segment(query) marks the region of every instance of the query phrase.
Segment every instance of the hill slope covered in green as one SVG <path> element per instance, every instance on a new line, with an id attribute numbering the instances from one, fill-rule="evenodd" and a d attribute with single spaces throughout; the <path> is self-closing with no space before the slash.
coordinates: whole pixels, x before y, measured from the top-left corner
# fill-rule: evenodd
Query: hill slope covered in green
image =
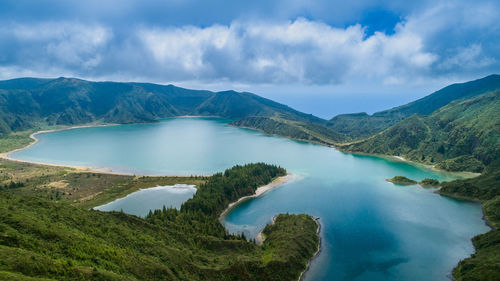
<path id="1" fill-rule="evenodd" d="M 438 164 L 438 167 L 449 170 L 462 171 L 481 172 L 484 167 L 500 157 L 500 89 L 491 93 L 484 94 L 470 99 L 452 102 L 428 116 L 413 115 L 380 133 L 366 139 L 341 147 L 347 151 L 393 155 L 405 157 L 410 160 L 432 164 Z"/>
<path id="2" fill-rule="evenodd" d="M 232 122 L 231 125 L 239 127 L 249 128 L 258 130 L 268 134 L 283 136 L 298 140 L 308 141 L 328 145 L 333 145 L 347 141 L 349 138 L 345 135 L 336 132 L 321 124 L 308 122 L 295 121 L 283 118 L 277 117 L 251 116 Z"/>
<path id="3" fill-rule="evenodd" d="M 382 111 L 369 115 L 365 113 L 345 114 L 336 116 L 328 121 L 327 126 L 339 133 L 345 134 L 354 138 L 364 138 L 384 130 L 404 119 L 409 117 L 414 114 L 423 115 L 429 115 L 435 111 L 453 101 L 471 98 L 495 90 L 500 89 L 500 75 L 495 74 L 480 79 L 464 83 L 454 84 L 437 91 L 425 97 L 410 103 L 387 110 Z"/>
<path id="4" fill-rule="evenodd" d="M 8 187 L 0 191 L 0 279 L 27 280 L 239 280 L 296 280 L 316 250 L 319 242 L 316 223 L 311 217 L 304 215 L 278 215 L 273 227 L 268 229 L 271 233 L 261 247 L 241 236 L 228 234 L 217 218 L 220 213 L 233 199 L 254 193 L 256 188 L 285 173 L 284 169 L 260 163 L 234 167 L 210 177 L 206 183 L 200 186 L 195 196 L 182 205 L 181 210 L 165 209 L 152 212 L 144 219 L 118 212 L 101 212 L 74 207 L 64 202 L 55 202 L 16 192 L 16 187 Z"/>
<path id="5" fill-rule="evenodd" d="M 31 129 L 46 125 L 78 125 L 98 122 L 107 123 L 129 123 L 152 122 L 161 118 L 189 115 L 214 116 L 232 119 L 239 119 L 251 116 L 281 117 L 291 120 L 314 123 L 324 123 L 325 120 L 297 111 L 287 106 L 258 96 L 250 93 L 243 93 L 231 91 L 221 92 L 215 92 L 183 89 L 172 85 L 162 85 L 143 83 L 95 82 L 71 78 L 45 79 L 21 78 L 12 80 L 0 81 L 0 134 L 5 134 L 10 132 Z"/>

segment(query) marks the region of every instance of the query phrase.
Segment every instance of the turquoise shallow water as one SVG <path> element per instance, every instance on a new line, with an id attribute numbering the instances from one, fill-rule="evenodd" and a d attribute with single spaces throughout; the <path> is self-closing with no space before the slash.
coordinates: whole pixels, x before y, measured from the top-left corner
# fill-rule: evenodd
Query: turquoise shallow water
<path id="1" fill-rule="evenodd" d="M 321 218 L 322 253 L 313 262 L 306 276 L 306 280 L 441 280 L 449 278 L 452 269 L 460 259 L 467 257 L 474 251 L 469 238 L 489 230 L 483 221 L 479 204 L 443 197 L 419 186 L 397 186 L 384 180 L 398 174 L 414 179 L 433 178 L 448 181 L 452 176 L 409 164 L 376 157 L 345 154 L 328 147 L 265 135 L 255 131 L 227 126 L 227 120 L 208 118 L 175 118 L 157 123 L 76 129 L 38 135 L 39 143 L 27 149 L 10 154 L 13 158 L 37 162 L 85 166 L 127 173 L 174 175 L 209 174 L 223 170 L 234 165 L 261 161 L 280 165 L 298 176 L 296 180 L 271 191 L 256 199 L 242 203 L 227 216 L 225 225 L 232 232 L 244 231 L 249 236 L 255 236 L 278 212 L 305 213 Z M 159 208 L 175 196 L 164 190 L 164 201 L 155 202 L 148 196 L 129 195 L 132 199 L 114 210 L 126 209 L 128 205 L 134 207 L 138 216 L 152 208 Z"/>
<path id="2" fill-rule="evenodd" d="M 177 184 L 172 186 L 159 186 L 140 190 L 132 193 L 122 198 L 120 198 L 108 203 L 94 208 L 94 209 L 104 211 L 120 211 L 142 217 L 144 217 L 148 214 L 149 210 L 162 209 L 163 207 L 180 209 L 182 203 L 193 197 L 196 192 L 195 186 L 182 184 Z"/>

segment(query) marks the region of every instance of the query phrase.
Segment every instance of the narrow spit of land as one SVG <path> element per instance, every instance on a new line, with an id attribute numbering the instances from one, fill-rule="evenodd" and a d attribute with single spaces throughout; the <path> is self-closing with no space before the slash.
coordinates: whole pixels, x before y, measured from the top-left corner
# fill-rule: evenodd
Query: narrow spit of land
<path id="1" fill-rule="evenodd" d="M 271 182 L 263 186 L 257 188 L 255 192 L 255 194 L 242 197 L 236 201 L 229 204 L 227 208 L 222 212 L 219 218 L 221 221 L 228 215 L 230 211 L 236 207 L 239 204 L 247 200 L 258 197 L 275 188 L 279 187 L 292 181 L 296 179 L 297 179 L 297 175 L 292 174 L 288 172 L 285 176 L 281 176 L 275 179 Z"/>

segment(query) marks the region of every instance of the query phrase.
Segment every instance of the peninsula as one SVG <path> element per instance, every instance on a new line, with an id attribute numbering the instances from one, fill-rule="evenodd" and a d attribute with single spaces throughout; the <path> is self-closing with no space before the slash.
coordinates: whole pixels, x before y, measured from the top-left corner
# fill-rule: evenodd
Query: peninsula
<path id="1" fill-rule="evenodd" d="M 261 280 L 272 274 L 288 280 L 297 280 L 318 248 L 317 223 L 308 215 L 283 215 L 274 225 L 266 242 L 261 247 L 242 236 L 232 235 L 227 232 L 218 219 L 222 211 L 239 196 L 252 195 L 258 186 L 269 184 L 274 178 L 286 175 L 285 169 L 260 163 L 234 167 L 205 179 L 185 178 L 185 182 L 198 182 L 199 190 L 194 197 L 183 204 L 180 210 L 166 209 L 153 211 L 144 219 L 118 212 L 102 212 L 74 207 L 68 202 L 62 201 L 58 203 L 32 195 L 31 185 L 2 188 L 0 192 L 0 211 L 2 233 L 0 278 L 21 279 L 31 277 L 85 279 L 99 278 L 108 280 L 149 279 L 160 275 L 171 280 L 198 279 L 210 280 L 250 278 L 254 280 Z M 107 180 L 122 180 L 122 184 L 136 185 L 169 180 L 149 177 L 137 179 L 125 176 L 66 171 L 84 179 L 90 179 L 96 185 L 106 184 Z M 45 180 L 63 184 L 62 179 L 67 179 L 59 172 L 66 168 L 42 166 L 1 160 L 12 169 L 21 169 L 29 174 L 39 170 L 54 173 Z M 229 194 L 224 190 L 233 190 Z"/>

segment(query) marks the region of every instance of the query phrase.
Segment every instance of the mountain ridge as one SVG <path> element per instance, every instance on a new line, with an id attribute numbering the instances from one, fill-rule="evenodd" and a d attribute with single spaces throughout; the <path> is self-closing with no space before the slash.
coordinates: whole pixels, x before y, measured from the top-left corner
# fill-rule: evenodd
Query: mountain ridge
<path id="1" fill-rule="evenodd" d="M 453 101 L 458 100 L 465 99 L 483 94 L 490 91 L 500 88 L 500 75 L 496 74 L 492 74 L 482 78 L 462 83 L 457 83 L 447 86 L 424 97 L 409 103 L 386 110 L 380 111 L 370 115 L 364 112 L 338 115 L 329 120 L 326 125 L 335 131 L 349 136 L 354 138 L 361 139 L 382 131 L 402 120 L 409 117 L 414 114 L 424 115 L 428 115 Z"/>
<path id="2" fill-rule="evenodd" d="M 0 81 L 0 134 L 6 134 L 10 132 L 34 128 L 39 124 L 56 125 L 78 125 L 95 122 L 114 123 L 122 124 L 144 122 L 153 122 L 161 118 L 189 115 L 216 116 L 231 119 L 240 119 L 251 116 L 282 117 L 290 120 L 322 124 L 327 121 L 312 115 L 300 112 L 290 107 L 248 92 L 225 91 L 219 92 L 186 89 L 172 85 L 163 85 L 148 83 L 126 82 L 95 82 L 74 78 L 67 78 L 61 77 L 54 79 L 22 78 Z"/>
<path id="3" fill-rule="evenodd" d="M 500 157 L 500 109 L 500 90 L 463 100 L 457 100 L 439 109 L 430 115 L 426 116 L 415 114 L 399 122 L 385 130 L 369 138 L 340 147 L 344 150 L 348 151 L 402 156 L 409 160 L 431 164 L 441 164 L 440 169 L 455 165 L 462 169 L 454 169 L 475 172 L 481 172 L 484 167 L 492 162 L 495 158 Z M 467 156 L 474 156 L 466 160 Z"/>

